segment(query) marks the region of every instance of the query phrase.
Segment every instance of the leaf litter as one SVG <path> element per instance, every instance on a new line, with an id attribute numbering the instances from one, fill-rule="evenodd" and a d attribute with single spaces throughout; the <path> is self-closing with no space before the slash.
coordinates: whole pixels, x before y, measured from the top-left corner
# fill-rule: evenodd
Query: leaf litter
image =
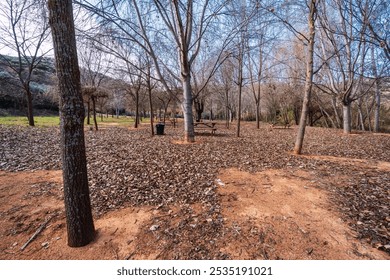
<path id="1" fill-rule="evenodd" d="M 193 145 L 179 145 L 182 129 L 167 129 L 166 135 L 150 137 L 148 129 L 130 130 L 125 128 L 113 127 L 98 131 L 86 131 L 86 140 L 89 182 L 94 216 L 99 217 L 111 211 L 127 207 L 152 206 L 160 213 L 143 224 L 141 230 L 148 236 L 138 249 L 145 249 L 157 246 L 160 251 L 158 258 L 187 259 L 228 259 L 232 256 L 220 249 L 219 239 L 229 236 L 233 239 L 246 230 L 246 238 L 255 238 L 272 247 L 276 238 L 267 237 L 268 229 L 254 228 L 248 221 L 232 226 L 228 225 L 222 211 L 221 197 L 217 189 L 224 186 L 218 175 L 221 170 L 232 168 L 247 172 L 254 173 L 270 169 L 305 170 L 313 174 L 315 187 L 326 191 L 329 195 L 329 203 L 339 211 L 341 216 L 356 233 L 357 238 L 367 241 L 374 247 L 390 254 L 390 217 L 389 213 L 390 197 L 390 183 L 389 172 L 376 168 L 375 161 L 390 162 L 390 136 L 365 133 L 352 136 L 346 136 L 335 130 L 319 128 L 308 128 L 304 148 L 305 157 L 289 154 L 293 147 L 295 134 L 292 130 L 257 130 L 249 124 L 244 127 L 240 138 L 234 137 L 234 131 L 219 127 L 215 136 L 203 135 L 197 137 L 197 143 Z M 33 128 L 0 126 L 0 170 L 13 172 L 31 170 L 61 170 L 59 131 L 57 128 Z M 318 155 L 358 159 L 367 164 L 359 165 L 343 161 L 339 162 L 318 159 Z M 37 196 L 41 192 L 50 193 L 53 185 L 41 183 L 31 194 Z M 272 258 L 278 257 L 269 253 L 260 253 L 251 257 Z"/>

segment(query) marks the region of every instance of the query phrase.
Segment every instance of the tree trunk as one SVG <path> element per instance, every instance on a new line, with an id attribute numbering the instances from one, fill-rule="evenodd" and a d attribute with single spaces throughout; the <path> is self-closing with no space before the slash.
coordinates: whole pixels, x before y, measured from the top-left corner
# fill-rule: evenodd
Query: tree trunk
<path id="1" fill-rule="evenodd" d="M 343 130 L 344 134 L 350 134 L 351 132 L 351 103 L 344 104 L 343 102 Z"/>
<path id="2" fill-rule="evenodd" d="M 375 102 L 374 121 L 374 132 L 376 132 L 376 133 L 380 131 L 380 117 L 381 99 L 381 95 L 378 83 L 378 79 L 375 83 L 376 83 L 375 88 Z"/>
<path id="3" fill-rule="evenodd" d="M 137 90 L 135 94 L 136 103 L 135 118 L 134 128 L 138 128 L 139 122 L 139 117 L 140 119 L 139 114 L 139 90 Z"/>
<path id="4" fill-rule="evenodd" d="M 154 119 L 153 108 L 152 95 L 152 91 L 150 87 L 148 90 L 149 99 L 150 111 L 150 117 L 151 131 L 151 135 L 154 136 Z"/>
<path id="5" fill-rule="evenodd" d="M 192 96 L 190 79 L 190 75 L 188 74 L 182 76 L 182 82 L 184 91 L 183 92 L 183 100 L 182 107 L 184 115 L 184 141 L 187 142 L 195 142 L 194 126 L 193 121 L 192 102 L 193 104 Z"/>
<path id="6" fill-rule="evenodd" d="M 87 108 L 87 125 L 90 125 L 90 97 L 88 97 Z"/>
<path id="7" fill-rule="evenodd" d="M 27 114 L 28 116 L 29 126 L 35 126 L 34 118 L 33 113 L 33 112 L 32 94 L 29 88 L 29 85 L 27 85 L 28 88 L 26 89 L 27 107 Z"/>
<path id="8" fill-rule="evenodd" d="M 365 131 L 365 120 L 363 115 L 362 106 L 362 102 L 360 98 L 358 106 L 358 125 L 359 125 L 361 130 L 364 131 Z"/>
<path id="9" fill-rule="evenodd" d="M 240 51 L 239 58 L 239 63 L 238 68 L 239 66 L 238 72 L 239 70 L 238 77 L 238 109 L 237 124 L 236 137 L 240 137 L 241 119 L 241 110 L 242 96 L 243 76 L 243 50 L 243 41 L 242 43 L 241 41 L 239 53 Z M 242 37 L 241 40 L 244 40 Z"/>
<path id="10" fill-rule="evenodd" d="M 202 114 L 204 110 L 204 104 L 203 100 L 199 100 L 195 99 L 194 101 L 194 105 L 196 113 L 196 122 L 200 122 L 202 118 Z"/>
<path id="11" fill-rule="evenodd" d="M 96 115 L 96 97 L 94 96 L 91 97 L 92 101 L 92 105 L 93 109 L 92 107 L 93 113 L 93 119 L 96 131 L 98 130 L 98 127 Z"/>
<path id="12" fill-rule="evenodd" d="M 242 92 L 242 88 L 241 81 L 239 86 L 238 103 L 237 120 L 237 124 L 236 137 L 240 137 L 241 119 L 241 110 Z"/>
<path id="13" fill-rule="evenodd" d="M 256 101 L 256 125 L 257 129 L 260 129 L 260 102 L 258 101 Z"/>
<path id="14" fill-rule="evenodd" d="M 95 232 L 92 215 L 88 185 L 87 170 L 84 135 L 84 120 L 85 114 L 81 92 L 80 75 L 78 64 L 72 6 L 72 0 L 66 0 L 60 1 L 52 0 L 48 0 L 49 19 L 52 32 L 53 41 L 61 104 L 60 111 L 61 120 L 60 124 L 63 174 L 64 195 L 68 238 L 68 245 L 71 247 L 79 247 L 89 244 L 94 238 Z"/>
<path id="15" fill-rule="evenodd" d="M 374 120 L 374 132 L 379 132 L 380 128 L 380 115 L 381 99 L 381 95 L 378 77 L 377 69 L 376 65 L 376 61 L 377 60 L 373 59 L 372 66 L 372 70 L 374 75 L 375 81 L 375 101 Z M 373 57 L 375 57 L 374 47 L 372 46 L 371 50 L 372 56 Z"/>
<path id="16" fill-rule="evenodd" d="M 229 129 L 230 118 L 229 113 L 229 93 L 226 89 L 225 94 L 226 104 L 225 104 L 226 124 L 226 128 Z"/>
<path id="17" fill-rule="evenodd" d="M 309 41 L 307 57 L 306 69 L 306 73 L 305 90 L 301 116 L 300 120 L 299 127 L 294 149 L 294 154 L 301 154 L 305 132 L 307 118 L 309 111 L 309 107 L 310 103 L 312 86 L 313 82 L 313 56 L 314 52 L 315 32 L 316 5 L 316 0 L 312 0 L 310 4 L 310 12 L 308 20 L 309 30 Z"/>

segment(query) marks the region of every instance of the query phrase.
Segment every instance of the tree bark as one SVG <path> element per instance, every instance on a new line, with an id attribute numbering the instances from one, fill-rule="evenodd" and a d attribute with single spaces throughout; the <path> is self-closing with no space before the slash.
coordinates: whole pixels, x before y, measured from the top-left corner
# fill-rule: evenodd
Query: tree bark
<path id="1" fill-rule="evenodd" d="M 32 94 L 29 88 L 26 89 L 27 107 L 27 112 L 28 116 L 29 126 L 35 126 L 33 111 Z M 26 86 L 29 87 L 29 85 Z"/>
<path id="2" fill-rule="evenodd" d="M 260 102 L 257 102 L 257 100 L 255 105 L 256 107 L 256 128 L 259 129 L 260 129 Z"/>
<path id="3" fill-rule="evenodd" d="M 147 79 L 148 93 L 149 100 L 150 112 L 150 119 L 151 131 L 151 135 L 154 136 L 154 117 L 153 108 L 152 91 L 151 78 L 150 69 L 150 65 L 148 65 Z"/>
<path id="4" fill-rule="evenodd" d="M 87 108 L 87 125 L 90 125 L 90 97 L 88 97 Z"/>
<path id="5" fill-rule="evenodd" d="M 195 141 L 194 126 L 193 121 L 192 102 L 193 104 L 191 86 L 190 79 L 190 75 L 188 71 L 188 74 L 182 76 L 182 82 L 184 91 L 183 92 L 183 100 L 182 107 L 184 115 L 184 141 L 190 143 Z"/>
<path id="6" fill-rule="evenodd" d="M 243 58 L 241 53 L 240 57 L 239 66 L 239 75 L 238 80 L 239 78 L 238 85 L 238 105 L 237 120 L 237 124 L 236 137 L 240 137 L 241 119 L 241 115 L 242 91 L 243 73 L 243 66 L 242 62 Z"/>
<path id="7" fill-rule="evenodd" d="M 362 96 L 359 100 L 358 107 L 358 125 L 359 125 L 361 130 L 364 131 L 365 131 L 365 119 L 363 115 L 362 104 Z"/>
<path id="8" fill-rule="evenodd" d="M 135 104 L 136 102 L 135 119 L 134 128 L 138 128 L 139 122 L 139 117 L 140 119 L 139 112 L 139 90 L 137 90 L 135 94 Z"/>
<path id="9" fill-rule="evenodd" d="M 85 114 L 81 92 L 80 75 L 78 64 L 72 6 L 72 0 L 66 0 L 59 1 L 53 0 L 48 0 L 49 19 L 52 32 L 53 41 L 60 97 L 60 118 L 61 142 L 63 173 L 64 194 L 67 228 L 68 242 L 69 247 L 79 247 L 89 244 L 94 238 L 95 232 L 92 215 L 88 183 L 86 157 L 84 137 L 84 120 Z"/>
<path id="10" fill-rule="evenodd" d="M 301 154 L 305 132 L 306 124 L 309 111 L 309 107 L 310 103 L 312 86 L 313 82 L 313 63 L 315 36 L 315 29 L 316 7 L 316 0 L 311 0 L 310 7 L 309 17 L 308 21 L 309 29 L 309 42 L 307 56 L 306 69 L 306 73 L 305 90 L 301 116 L 299 124 L 299 127 L 294 149 L 294 154 Z"/>
<path id="11" fill-rule="evenodd" d="M 351 132 L 351 103 L 348 103 L 344 104 L 343 102 L 343 130 L 344 134 L 350 134 Z"/>
<path id="12" fill-rule="evenodd" d="M 378 80 L 374 83 L 376 83 L 375 88 L 375 102 L 374 121 L 374 132 L 376 132 L 376 133 L 380 131 L 380 117 L 381 99 L 381 95 L 379 87 Z"/>
<path id="13" fill-rule="evenodd" d="M 91 97 L 92 101 L 92 105 L 93 109 L 92 107 L 93 113 L 93 120 L 94 122 L 96 132 L 98 130 L 98 126 L 96 116 L 96 96 L 93 96 Z"/>
<path id="14" fill-rule="evenodd" d="M 227 89 L 225 92 L 226 105 L 225 103 L 225 111 L 226 117 L 225 115 L 226 121 L 226 128 L 229 129 L 230 120 L 229 113 L 229 93 Z"/>
<path id="15" fill-rule="evenodd" d="M 379 83 L 378 74 L 376 63 L 376 59 L 373 59 L 372 64 L 372 70 L 374 75 L 375 81 L 375 101 L 374 120 L 374 132 L 379 132 L 380 128 L 380 115 L 381 99 L 381 95 Z M 372 46 L 371 49 L 371 54 L 373 58 L 375 57 L 375 53 L 374 46 Z"/>

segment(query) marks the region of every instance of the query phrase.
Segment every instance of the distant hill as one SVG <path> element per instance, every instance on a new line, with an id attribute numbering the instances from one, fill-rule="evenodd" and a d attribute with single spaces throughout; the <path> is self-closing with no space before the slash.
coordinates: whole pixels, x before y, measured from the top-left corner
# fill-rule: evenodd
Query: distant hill
<path id="1" fill-rule="evenodd" d="M 16 57 L 4 56 L 0 55 L 0 114 L 12 114 L 16 115 L 21 114 L 25 115 L 25 96 L 17 75 L 11 68 L 18 66 L 18 58 Z M 30 85 L 33 95 L 33 105 L 37 115 L 41 110 L 57 112 L 58 110 L 58 104 L 52 97 L 51 90 L 56 84 L 54 58 L 43 58 L 43 59 L 33 73 Z"/>

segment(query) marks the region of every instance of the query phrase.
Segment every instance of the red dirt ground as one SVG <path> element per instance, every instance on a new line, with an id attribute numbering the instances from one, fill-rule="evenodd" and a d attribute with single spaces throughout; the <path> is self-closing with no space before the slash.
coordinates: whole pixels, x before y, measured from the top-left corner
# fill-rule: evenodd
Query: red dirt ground
<path id="1" fill-rule="evenodd" d="M 256 250 L 262 250 L 260 255 L 287 259 L 390 259 L 388 255 L 356 239 L 354 233 L 341 219 L 338 214 L 327 201 L 327 194 L 319 188 L 315 188 L 316 181 L 312 174 L 303 170 L 290 170 L 286 169 L 272 170 L 252 174 L 233 169 L 228 169 L 221 172 L 216 183 L 221 196 L 222 210 L 226 226 L 233 228 L 237 232 L 232 236 L 225 236 L 226 240 L 220 240 L 221 250 L 235 259 L 247 259 L 254 255 Z M 0 259 L 125 259 L 133 255 L 138 259 L 148 259 L 163 258 L 159 251 L 152 248 L 144 252 L 134 252 L 142 239 L 146 238 L 140 228 L 155 215 L 160 211 L 150 207 L 137 208 L 131 207 L 112 211 L 95 220 L 97 235 L 95 242 L 81 248 L 69 248 L 66 243 L 66 229 L 61 184 L 61 171 L 9 172 L 0 171 Z M 246 227 L 251 232 L 265 232 L 263 238 L 267 240 L 262 248 L 253 247 L 242 227 Z M 51 218 L 46 228 L 22 251 L 21 248 L 47 218 Z"/>

